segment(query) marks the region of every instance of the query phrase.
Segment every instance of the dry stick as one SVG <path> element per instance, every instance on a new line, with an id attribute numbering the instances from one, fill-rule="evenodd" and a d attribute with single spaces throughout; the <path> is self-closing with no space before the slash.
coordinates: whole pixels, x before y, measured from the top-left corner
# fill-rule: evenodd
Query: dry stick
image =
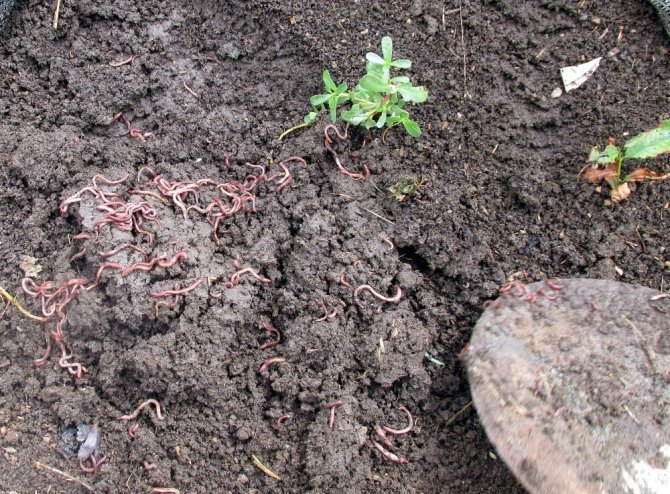
<path id="1" fill-rule="evenodd" d="M 258 468 L 267 475 L 277 480 L 281 480 L 281 477 L 277 474 L 264 465 L 255 455 L 251 455 L 252 460 L 255 466 Z"/>
<path id="2" fill-rule="evenodd" d="M 463 54 L 463 61 L 464 97 L 467 98 L 471 97 L 467 90 L 467 71 L 466 52 L 464 36 L 464 31 L 462 11 L 462 0 L 459 3 L 459 14 L 461 34 L 461 38 Z"/>
<path id="3" fill-rule="evenodd" d="M 472 406 L 473 403 L 474 402 L 470 401 L 453 415 L 453 416 L 448 419 L 444 426 L 447 427 L 453 423 L 459 418 Z"/>
<path id="4" fill-rule="evenodd" d="M 161 410 L 160 405 L 155 399 L 148 399 L 139 405 L 135 411 L 130 415 L 125 415 L 118 418 L 118 420 L 126 421 L 135 419 L 143 409 L 147 406 L 151 404 L 155 406 L 156 410 L 156 415 L 159 420 L 164 420 L 164 416 L 161 414 Z"/>
<path id="5" fill-rule="evenodd" d="M 74 482 L 80 485 L 90 492 L 94 492 L 93 487 L 83 481 L 78 479 L 67 473 L 55 468 L 45 464 L 39 462 L 33 459 L 32 461 L 35 467 L 41 470 L 45 470 L 60 476 L 65 480 L 69 482 Z"/>
<path id="6" fill-rule="evenodd" d="M 57 31 L 58 25 L 60 11 L 60 7 L 63 0 L 57 0 L 56 7 L 53 18 L 53 29 Z"/>

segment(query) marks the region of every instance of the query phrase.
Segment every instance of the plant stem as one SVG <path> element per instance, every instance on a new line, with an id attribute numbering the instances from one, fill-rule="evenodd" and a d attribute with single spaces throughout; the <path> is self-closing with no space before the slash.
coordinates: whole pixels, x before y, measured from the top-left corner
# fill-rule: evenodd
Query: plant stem
<path id="1" fill-rule="evenodd" d="M 281 141 L 285 136 L 294 131 L 308 126 L 312 124 L 310 123 L 304 122 L 304 123 L 294 126 L 288 129 L 281 134 L 277 139 Z"/>
<path id="2" fill-rule="evenodd" d="M 34 315 L 22 307 L 15 299 L 10 293 L 0 286 L 0 296 L 5 298 L 20 312 L 24 315 L 29 318 L 37 321 L 42 322 L 46 320 L 46 318 L 39 316 Z"/>

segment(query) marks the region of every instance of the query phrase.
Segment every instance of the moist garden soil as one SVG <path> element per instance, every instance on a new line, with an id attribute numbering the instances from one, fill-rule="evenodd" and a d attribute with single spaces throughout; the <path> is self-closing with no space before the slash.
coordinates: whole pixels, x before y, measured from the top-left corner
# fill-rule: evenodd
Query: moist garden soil
<path id="1" fill-rule="evenodd" d="M 97 492 L 149 492 L 152 487 L 174 487 L 183 492 L 521 492 L 520 486 L 500 461 L 470 406 L 469 386 L 460 356 L 483 306 L 511 276 L 526 283 L 553 277 L 598 277 L 667 290 L 670 182 L 643 183 L 623 205 L 603 206 L 607 193 L 577 178 L 591 146 L 648 129 L 669 116 L 668 40 L 652 7 L 646 1 L 423 1 L 369 2 L 85 0 L 63 3 L 57 32 L 52 29 L 53 4 L 19 0 L 0 39 L 1 283 L 35 313 L 41 309 L 21 291 L 21 256 L 32 256 L 42 268 L 35 281 L 94 278 L 102 260 L 96 253 L 130 241 L 148 249 L 152 258 L 184 250 L 188 258 L 172 267 L 125 275 L 106 270 L 97 289 L 83 292 L 68 306 L 67 347 L 87 371 L 79 380 L 58 366 L 59 354 L 39 368 L 32 362 L 44 353 L 44 327 L 10 308 L 0 323 L 0 492 L 85 492 L 85 488 L 35 466 L 33 460 L 81 478 Z M 342 160 L 355 171 L 367 162 L 372 177 L 359 182 L 339 173 L 323 139 L 324 120 L 278 141 L 281 131 L 301 121 L 311 95 L 321 91 L 320 73 L 328 67 L 336 80 L 354 84 L 363 72 L 365 51 L 377 51 L 383 35 L 393 36 L 397 56 L 412 59 L 411 80 L 430 89 L 429 101 L 410 110 L 424 131 L 416 140 L 395 129 L 385 133 L 355 130 L 336 146 Z M 157 238 L 150 246 L 145 235 L 104 227 L 97 241 L 72 239 L 92 227 L 97 203 L 90 193 L 62 214 L 58 205 L 101 173 L 112 180 L 131 174 L 126 183 L 104 188 L 123 194 L 147 180 L 135 174 L 146 165 L 170 181 L 243 180 L 253 162 L 276 174 L 279 162 L 294 155 L 308 162 L 288 164 L 295 180 L 280 192 L 268 181 L 256 186 L 256 211 L 241 212 L 220 221 L 217 245 L 203 216 L 154 201 L 160 223 L 146 226 Z M 102 436 L 101 454 L 109 458 L 99 474 L 87 476 L 58 452 L 61 431 L 80 422 L 99 426 Z M 404 428 L 404 405 L 416 418 L 413 432 L 394 438 L 395 453 L 409 461 L 404 466 L 388 461 L 371 444 L 376 424 Z M 601 56 L 605 58 L 591 80 L 575 91 L 551 99 L 561 68 Z M 197 281 L 206 280 L 176 304 L 156 314 L 150 293 Z M 132 441 L 120 417 L 150 397 L 161 402 L 165 421 L 147 409 L 139 416 L 137 437 Z M 400 203 L 387 189 L 407 175 L 424 181 L 418 193 Z M 402 288 L 400 303 L 384 303 L 339 283 L 341 272 L 352 285 L 368 284 L 389 297 Z M 239 265 L 257 269 L 271 284 L 244 275 L 237 286 L 225 286 Z M 268 338 L 262 321 L 282 331 L 281 344 L 261 351 Z M 282 478 L 269 478 L 253 464 L 253 454 Z M 342 399 L 332 429 L 326 404 Z M 146 139 L 129 137 L 119 111 Z M 113 260 L 126 266 L 140 259 L 127 251 Z M 271 356 L 287 359 L 259 373 L 259 365 Z M 133 54 L 140 58 L 118 68 L 108 65 Z M 281 415 L 292 415 L 279 432 L 273 426 Z M 323 304 L 337 315 L 322 322 Z M 653 165 L 670 172 L 667 158 Z M 84 256 L 69 260 L 85 246 Z"/>

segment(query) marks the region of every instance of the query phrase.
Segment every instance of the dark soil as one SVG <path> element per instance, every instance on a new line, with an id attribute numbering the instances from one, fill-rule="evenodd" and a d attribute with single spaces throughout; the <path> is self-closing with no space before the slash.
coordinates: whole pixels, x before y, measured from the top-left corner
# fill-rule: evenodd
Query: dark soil
<path id="1" fill-rule="evenodd" d="M 188 259 L 171 268 L 130 274 L 105 270 L 99 288 L 81 293 L 69 307 L 65 342 L 88 371 L 78 380 L 59 367 L 57 354 L 42 368 L 32 364 L 44 351 L 43 328 L 11 309 L 0 323 L 2 350 L 0 357 L 0 492 L 75 492 L 78 487 L 34 466 L 32 459 L 83 478 L 76 461 L 58 453 L 60 432 L 76 423 L 98 424 L 107 461 L 99 474 L 84 479 L 98 492 L 149 492 L 152 487 L 175 487 L 183 492 L 517 492 L 522 490 L 496 455 L 472 409 L 449 421 L 470 399 L 468 382 L 459 357 L 485 302 L 510 276 L 525 282 L 552 277 L 614 278 L 662 290 L 667 289 L 670 182 L 640 184 L 625 204 L 603 207 L 606 195 L 576 177 L 591 146 L 646 129 L 669 117 L 668 40 L 652 7 L 644 0 L 601 2 L 486 0 L 457 2 L 139 1 L 84 1 L 63 3 L 58 31 L 52 31 L 53 3 L 19 0 L 0 38 L 1 283 L 35 312 L 41 309 L 21 293 L 21 255 L 33 256 L 43 268 L 36 280 L 94 279 L 101 260 L 95 253 L 129 241 L 149 247 L 152 258 L 185 249 Z M 294 155 L 305 157 L 309 165 L 290 164 L 295 181 L 280 193 L 268 182 L 258 185 L 256 212 L 239 213 L 221 222 L 218 245 L 211 240 L 211 227 L 195 212 L 186 221 L 178 209 L 155 202 L 162 227 L 149 224 L 157 239 L 150 248 L 144 235 L 103 228 L 98 243 L 71 239 L 92 227 L 93 195 L 61 214 L 58 205 L 100 173 L 115 179 L 149 165 L 170 181 L 245 178 L 247 161 L 268 166 Z M 415 140 L 395 129 L 386 134 L 356 131 L 339 148 L 345 161 L 358 149 L 373 176 L 358 182 L 341 175 L 323 144 L 323 122 L 278 141 L 279 132 L 301 121 L 310 95 L 320 91 L 320 71 L 329 67 L 336 80 L 354 84 L 363 69 L 365 52 L 375 50 L 387 33 L 393 37 L 397 55 L 413 59 L 412 79 L 430 88 L 429 102 L 411 110 L 425 133 Z M 410 460 L 406 466 L 388 462 L 371 445 L 375 425 L 405 426 L 401 405 L 412 411 L 417 423 L 410 434 L 395 439 L 395 453 Z M 560 85 L 559 68 L 604 56 L 596 75 L 578 90 L 552 100 L 550 93 Z M 149 294 L 201 278 L 210 278 L 173 308 L 162 308 L 157 318 Z M 338 278 L 343 271 L 353 285 L 369 284 L 389 296 L 400 286 L 405 293 L 399 304 L 381 303 L 362 293 L 358 303 Z M 147 410 L 139 416 L 137 439 L 129 440 L 126 423 L 116 420 L 150 397 L 164 407 L 164 422 Z M 425 185 L 416 196 L 399 203 L 386 189 L 408 174 L 423 178 Z M 245 276 L 235 288 L 225 287 L 237 257 L 273 282 L 267 285 Z M 283 341 L 272 349 L 258 350 L 267 340 L 261 320 L 281 330 Z M 118 111 L 149 136 L 145 142 L 125 135 Z M 251 463 L 253 454 L 280 475 L 281 482 L 266 476 Z M 332 429 L 324 404 L 342 399 Z M 273 355 L 287 358 L 260 375 L 259 364 Z M 320 323 L 322 305 L 339 308 L 338 316 Z M 135 63 L 113 68 L 107 62 L 136 53 Z M 108 190 L 123 192 L 142 183 L 133 178 Z M 140 259 L 125 252 L 114 260 L 126 266 Z M 293 415 L 280 432 L 273 429 L 277 416 Z M 84 258 L 68 261 L 84 245 L 89 248 Z M 425 357 L 425 352 L 445 363 L 440 367 Z M 668 159 L 653 165 L 670 172 Z M 158 470 L 145 471 L 144 461 L 157 464 Z"/>

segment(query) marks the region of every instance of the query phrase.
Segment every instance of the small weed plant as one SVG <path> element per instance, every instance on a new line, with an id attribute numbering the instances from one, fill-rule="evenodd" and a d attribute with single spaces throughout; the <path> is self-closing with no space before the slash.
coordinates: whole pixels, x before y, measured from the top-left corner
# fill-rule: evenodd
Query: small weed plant
<path id="1" fill-rule="evenodd" d="M 420 179 L 415 176 L 404 176 L 397 182 L 388 188 L 392 195 L 397 201 L 401 202 L 410 197 L 414 196 L 425 184 L 424 180 Z"/>
<path id="2" fill-rule="evenodd" d="M 411 68 L 411 61 L 407 59 L 393 59 L 393 45 L 391 37 L 384 37 L 381 42 L 382 55 L 370 52 L 366 54 L 366 73 L 360 80 L 353 90 L 347 92 L 348 86 L 344 83 L 338 85 L 333 80 L 328 70 L 324 70 L 322 77 L 326 93 L 313 95 L 310 99 L 313 109 L 304 118 L 305 124 L 311 124 L 321 112 L 327 109 L 332 123 L 337 123 L 338 117 L 348 123 L 366 128 L 378 128 L 402 125 L 411 136 L 418 137 L 421 133 L 419 125 L 411 119 L 406 107 L 410 103 L 424 103 L 428 96 L 428 91 L 423 87 L 413 86 L 409 78 L 405 76 L 391 76 L 394 70 Z"/>
<path id="3" fill-rule="evenodd" d="M 629 183 L 650 180 L 660 180 L 670 178 L 670 173 L 661 174 L 646 167 L 638 168 L 624 176 L 623 167 L 624 162 L 630 160 L 640 160 L 654 158 L 666 153 L 670 153 L 670 120 L 664 120 L 659 127 L 641 133 L 629 140 L 622 146 L 617 146 L 614 139 L 610 138 L 608 145 L 601 151 L 597 146 L 591 149 L 588 160 L 595 164 L 583 173 L 584 178 L 593 183 L 598 183 L 605 180 L 610 187 L 610 194 L 611 202 L 615 203 L 625 200 L 631 193 Z M 600 165 L 606 165 L 602 169 Z"/>

